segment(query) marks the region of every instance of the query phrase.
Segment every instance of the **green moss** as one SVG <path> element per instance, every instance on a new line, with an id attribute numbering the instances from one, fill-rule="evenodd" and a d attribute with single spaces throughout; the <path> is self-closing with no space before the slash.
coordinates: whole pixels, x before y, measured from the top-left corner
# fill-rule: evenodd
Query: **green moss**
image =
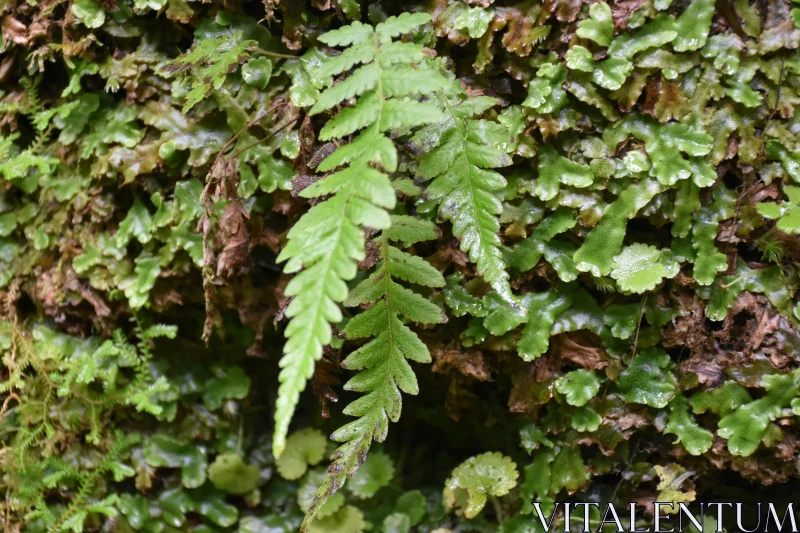
<path id="1" fill-rule="evenodd" d="M 613 491 L 615 499 L 717 500 L 798 481 L 790 449 L 798 435 L 798 249 L 800 188 L 798 9 L 787 3 L 658 0 L 640 5 L 599 2 L 409 2 L 285 0 L 231 4 L 177 0 L 76 1 L 68 3 L 11 2 L 4 6 L 0 142 L 0 334 L 4 373 L 0 384 L 1 512 L 8 529 L 27 532 L 322 531 L 520 531 L 532 528 L 533 504 Z"/>

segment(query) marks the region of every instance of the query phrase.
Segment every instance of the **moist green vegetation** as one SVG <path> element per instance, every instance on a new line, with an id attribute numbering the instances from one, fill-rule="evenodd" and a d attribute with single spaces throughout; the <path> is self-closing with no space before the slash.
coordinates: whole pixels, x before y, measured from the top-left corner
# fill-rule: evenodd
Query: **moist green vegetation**
<path id="1" fill-rule="evenodd" d="M 676 501 L 775 494 L 797 500 L 800 401 L 800 140 L 800 7 L 789 0 L 520 0 L 266 0 L 262 2 L 173 0 L 8 0 L 3 2 L 0 65 L 0 396 L 0 516 L 5 532 L 239 533 L 536 532 L 535 500 L 548 506 L 568 496 L 591 501 Z"/>

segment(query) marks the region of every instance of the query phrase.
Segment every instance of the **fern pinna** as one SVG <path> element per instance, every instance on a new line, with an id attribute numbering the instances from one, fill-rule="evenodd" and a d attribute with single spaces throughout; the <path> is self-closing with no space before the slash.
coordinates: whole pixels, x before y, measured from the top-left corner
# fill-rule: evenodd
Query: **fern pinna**
<path id="1" fill-rule="evenodd" d="M 389 420 L 396 422 L 400 417 L 402 404 L 401 391 L 413 395 L 419 393 L 415 375 L 407 360 L 424 363 L 432 360 L 427 347 L 404 322 L 408 321 L 428 325 L 439 323 L 444 319 L 441 309 L 420 295 L 397 283 L 395 279 L 427 287 L 443 287 L 445 282 L 441 273 L 423 259 L 391 246 L 390 241 L 400 241 L 407 247 L 417 242 L 436 238 L 436 229 L 432 223 L 407 216 L 392 216 L 392 225 L 375 240 L 380 250 L 380 260 L 371 276 L 362 282 L 345 299 L 345 306 L 358 306 L 372 304 L 370 308 L 349 321 L 344 332 L 348 339 L 372 338 L 369 342 L 350 354 L 341 365 L 346 369 L 360 371 L 345 385 L 345 389 L 366 394 L 349 405 L 343 412 L 358 418 L 335 431 L 331 438 L 343 444 L 335 452 L 325 478 L 305 519 L 305 524 L 309 524 L 322 504 L 344 484 L 347 476 L 353 476 L 362 464 L 373 441 L 383 442 L 387 436 Z"/>
<path id="2" fill-rule="evenodd" d="M 429 197 L 440 201 L 439 215 L 453 223 L 453 233 L 461 239 L 461 249 L 468 253 L 477 270 L 506 301 L 514 302 L 506 268 L 500 248 L 499 229 L 499 216 L 502 211 L 502 205 L 495 192 L 506 186 L 506 178 L 490 169 L 508 166 L 512 163 L 512 158 L 500 149 L 507 133 L 501 124 L 471 118 L 492 108 L 499 101 L 489 96 L 460 100 L 444 94 L 440 97 L 448 117 L 443 125 L 421 131 L 417 136 L 422 144 L 433 142 L 436 147 L 421 158 L 418 174 L 426 180 L 433 179 L 425 191 Z"/>
<path id="3" fill-rule="evenodd" d="M 430 15 L 405 13 L 372 27 L 358 22 L 324 34 L 319 40 L 331 46 L 346 46 L 346 50 L 322 64 L 321 77 L 331 79 L 360 64 L 348 77 L 323 91 L 310 113 L 319 114 L 356 96 L 356 104 L 343 109 L 321 129 L 321 140 L 343 139 L 356 133 L 351 142 L 339 147 L 319 165 L 318 172 L 336 171 L 303 190 L 300 195 L 307 198 L 328 197 L 307 212 L 289 231 L 287 244 L 278 257 L 279 262 L 286 261 L 284 272 L 297 274 L 287 286 L 285 294 L 293 298 L 286 311 L 290 321 L 285 332 L 287 339 L 281 361 L 280 384 L 275 417 L 274 454 L 279 457 L 285 447 L 288 427 L 300 394 L 322 354 L 323 346 L 331 342 L 331 324 L 343 319 L 338 305 L 348 293 L 346 282 L 356 277 L 357 262 L 365 258 L 364 228 L 387 229 L 391 224 L 388 211 L 395 206 L 395 192 L 387 174 L 397 170 L 398 153 L 387 132 L 408 132 L 412 127 L 442 121 L 445 117 L 434 105 L 409 98 L 429 95 L 445 86 L 447 82 L 436 72 L 425 68 L 423 46 L 393 40 L 430 20 Z"/>

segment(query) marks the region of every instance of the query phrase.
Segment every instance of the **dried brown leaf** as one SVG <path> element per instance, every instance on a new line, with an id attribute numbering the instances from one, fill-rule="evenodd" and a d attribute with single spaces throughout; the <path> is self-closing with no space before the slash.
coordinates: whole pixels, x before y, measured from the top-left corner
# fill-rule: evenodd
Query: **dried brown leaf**
<path id="1" fill-rule="evenodd" d="M 555 336 L 551 340 L 551 348 L 556 357 L 574 362 L 584 368 L 590 370 L 594 370 L 601 369 L 608 366 L 607 355 L 599 338 L 591 332 L 579 331 Z"/>
<path id="2" fill-rule="evenodd" d="M 16 44 L 22 46 L 27 46 L 29 42 L 29 38 L 28 27 L 23 23 L 11 15 L 7 15 L 3 17 L 2 26 L 3 39 L 14 42 Z"/>
<path id="3" fill-rule="evenodd" d="M 247 231 L 246 222 L 248 215 L 239 200 L 235 199 L 226 205 L 220 218 L 216 235 L 217 246 L 222 248 L 217 260 L 216 275 L 222 277 L 228 276 L 231 270 L 244 263 L 248 256 L 249 248 L 249 236 Z"/>
<path id="4" fill-rule="evenodd" d="M 454 371 L 482 382 L 491 381 L 491 372 L 486 362 L 482 351 L 475 350 L 463 351 L 448 348 L 444 349 L 441 348 L 432 350 L 432 356 L 434 360 L 432 370 L 436 373 L 449 373 Z"/>

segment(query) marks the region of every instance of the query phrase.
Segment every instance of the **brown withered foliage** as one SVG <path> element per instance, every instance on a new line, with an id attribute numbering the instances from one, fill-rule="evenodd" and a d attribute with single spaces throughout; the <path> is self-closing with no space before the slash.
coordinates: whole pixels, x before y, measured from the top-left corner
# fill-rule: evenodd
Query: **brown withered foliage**
<path id="1" fill-rule="evenodd" d="M 551 349 L 556 357 L 567 360 L 589 370 L 596 370 L 604 368 L 609 364 L 607 360 L 608 356 L 605 351 L 598 342 L 595 335 L 590 332 L 580 332 L 558 335 L 551 340 Z"/>
<path id="2" fill-rule="evenodd" d="M 311 381 L 313 393 L 320 403 L 322 418 L 330 418 L 330 414 L 328 402 L 336 403 L 339 398 L 336 390 L 342 382 L 339 377 L 340 373 L 340 357 L 338 352 L 330 347 L 326 347 L 323 351 L 323 357 L 315 366 L 314 374 Z"/>
<path id="3" fill-rule="evenodd" d="M 491 381 L 491 372 L 484 358 L 484 354 L 478 350 L 472 350 L 462 351 L 451 348 L 440 348 L 432 350 L 432 356 L 434 360 L 432 371 L 438 373 L 447 373 L 456 372 L 460 374 L 479 381 Z"/>
<path id="4" fill-rule="evenodd" d="M 215 161 L 208 175 L 201 199 L 204 211 L 198 223 L 197 229 L 203 236 L 204 259 L 203 278 L 207 316 L 203 336 L 207 343 L 215 324 L 221 325 L 215 301 L 215 285 L 220 284 L 222 279 L 247 260 L 250 244 L 246 221 L 248 216 L 236 192 L 239 177 L 234 160 L 219 156 Z M 221 200 L 226 202 L 219 219 L 216 215 L 217 204 Z"/>

